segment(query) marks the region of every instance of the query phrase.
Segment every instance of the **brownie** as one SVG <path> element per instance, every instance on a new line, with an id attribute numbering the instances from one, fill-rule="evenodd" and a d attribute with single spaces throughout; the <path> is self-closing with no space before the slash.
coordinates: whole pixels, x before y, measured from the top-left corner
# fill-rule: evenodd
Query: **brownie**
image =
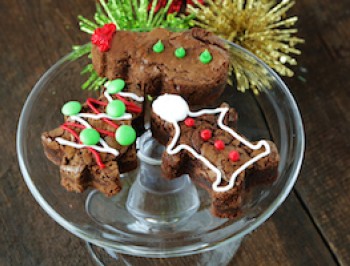
<path id="1" fill-rule="evenodd" d="M 197 155 L 203 157 L 211 163 L 221 173 L 222 177 L 219 187 L 228 185 L 232 175 L 235 171 L 247 162 L 266 151 L 265 145 L 258 149 L 253 149 L 228 132 L 218 124 L 219 116 L 224 112 L 219 110 L 227 110 L 222 120 L 223 124 L 234 128 L 237 120 L 237 114 L 234 109 L 230 108 L 225 104 L 221 105 L 217 112 L 205 112 L 198 116 L 192 116 L 189 111 L 185 111 L 181 114 L 183 109 L 182 102 L 170 95 L 162 95 L 152 104 L 151 127 L 153 136 L 161 143 L 168 146 L 162 157 L 162 171 L 165 177 L 171 179 L 175 178 L 184 174 L 188 174 L 193 181 L 208 191 L 212 199 L 212 210 L 213 214 L 219 217 L 233 218 L 239 214 L 244 190 L 247 184 L 257 183 L 272 182 L 277 178 L 277 170 L 279 159 L 278 151 L 273 142 L 269 141 L 264 142 L 270 147 L 270 152 L 266 155 L 239 172 L 234 184 L 228 189 L 224 191 L 215 190 L 213 185 L 217 179 L 217 175 L 202 159 L 197 159 L 195 155 L 187 149 L 183 148 L 174 153 L 168 151 L 169 147 L 174 141 L 176 131 L 175 124 L 177 124 L 179 129 L 180 134 L 175 143 L 170 150 L 173 150 L 180 145 L 186 145 L 194 150 Z M 158 101 L 162 101 L 166 98 L 173 97 L 169 100 L 175 102 L 171 107 L 168 101 L 161 105 Z M 165 106 L 168 108 L 163 117 L 162 109 L 158 106 Z M 178 112 L 175 116 L 174 120 L 168 119 L 173 116 L 172 112 Z M 255 145 L 259 142 L 252 142 L 251 144 Z M 243 137 L 243 142 L 247 140 Z"/>
<path id="2" fill-rule="evenodd" d="M 129 111 L 132 115 L 130 119 L 117 120 L 112 122 L 117 126 L 113 126 L 102 119 L 83 118 L 95 129 L 105 132 L 110 132 L 111 135 L 105 135 L 101 132 L 101 137 L 109 147 L 118 151 L 119 155 L 104 152 L 95 151 L 99 157 L 103 166 L 99 165 L 95 156 L 89 148 L 77 148 L 67 145 L 63 145 L 59 143 L 58 138 L 73 142 L 77 142 L 72 133 L 61 126 L 48 132 L 44 132 L 41 137 L 45 153 L 48 159 L 55 164 L 60 166 L 61 185 L 69 191 L 82 192 L 91 187 L 95 188 L 108 196 L 114 195 L 121 190 L 121 183 L 119 177 L 120 173 L 129 172 L 137 167 L 136 149 L 135 144 L 123 146 L 117 142 L 114 136 L 118 126 L 123 125 L 131 125 L 139 131 L 143 128 L 143 114 L 142 103 L 136 101 L 132 99 L 123 98 L 140 109 L 137 113 Z M 108 101 L 104 95 L 95 100 L 105 104 L 95 104 L 93 105 L 98 112 L 105 113 Z M 84 128 L 77 123 L 79 127 L 73 125 L 69 118 L 65 116 L 65 121 L 63 124 L 75 132 L 78 136 Z M 92 114 L 96 112 L 89 107 L 87 103 L 83 103 L 80 113 Z M 116 99 L 116 95 L 111 95 L 112 99 Z M 127 108 L 126 112 L 129 112 Z"/>
<path id="3" fill-rule="evenodd" d="M 153 96 L 161 95 L 165 93 L 178 94 L 185 98 L 191 105 L 201 105 L 213 102 L 221 95 L 225 87 L 227 81 L 229 68 L 229 56 L 224 42 L 213 34 L 203 29 L 195 28 L 182 32 L 172 32 L 165 29 L 155 29 L 150 32 L 142 32 L 116 31 L 111 42 L 110 49 L 104 52 L 97 46 L 93 44 L 92 51 L 92 61 L 95 69 L 100 77 L 106 77 L 110 80 L 121 78 L 126 79 L 128 83 L 133 84 L 146 94 Z M 199 58 L 201 54 L 205 49 L 209 51 L 212 57 L 212 61 L 206 64 L 202 63 Z M 164 46 L 164 51 L 159 53 L 153 51 L 153 47 L 160 39 Z M 181 47 L 185 49 L 186 54 L 183 58 L 179 58 L 174 55 L 175 50 Z"/>

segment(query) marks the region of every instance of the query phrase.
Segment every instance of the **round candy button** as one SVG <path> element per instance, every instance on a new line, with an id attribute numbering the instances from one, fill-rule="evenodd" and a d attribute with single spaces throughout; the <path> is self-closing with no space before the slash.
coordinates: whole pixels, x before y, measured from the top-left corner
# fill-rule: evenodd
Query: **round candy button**
<path id="1" fill-rule="evenodd" d="M 81 131 L 79 136 L 81 141 L 84 145 L 95 145 L 99 142 L 100 138 L 100 136 L 99 132 L 92 128 L 87 128 Z"/>
<path id="2" fill-rule="evenodd" d="M 131 126 L 127 125 L 121 125 L 116 131 L 115 136 L 118 143 L 123 146 L 126 146 L 130 145 L 135 142 L 136 138 L 136 132 Z"/>
<path id="3" fill-rule="evenodd" d="M 114 94 L 118 93 L 124 89 L 125 85 L 125 81 L 122 79 L 118 79 L 120 78 L 113 80 L 106 83 L 107 92 L 110 94 Z"/>
<path id="4" fill-rule="evenodd" d="M 82 107 L 82 105 L 77 101 L 69 101 L 62 106 L 61 111 L 63 115 L 68 116 L 76 115 L 81 111 Z"/>
<path id="5" fill-rule="evenodd" d="M 106 108 L 106 112 L 109 116 L 117 118 L 118 117 L 120 117 L 125 114 L 126 108 L 125 104 L 122 101 L 118 100 L 114 100 L 110 102 L 109 102 Z"/>

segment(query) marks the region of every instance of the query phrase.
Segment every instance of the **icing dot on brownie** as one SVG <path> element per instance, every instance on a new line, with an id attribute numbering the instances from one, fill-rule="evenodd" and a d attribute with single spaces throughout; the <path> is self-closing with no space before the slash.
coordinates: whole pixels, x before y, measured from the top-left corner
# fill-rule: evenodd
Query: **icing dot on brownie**
<path id="1" fill-rule="evenodd" d="M 205 141 L 208 141 L 212 136 L 212 131 L 208 129 L 203 129 L 205 130 L 202 130 L 200 134 L 201 138 Z"/>
<path id="2" fill-rule="evenodd" d="M 160 39 L 156 44 L 153 45 L 153 51 L 157 53 L 162 53 L 164 50 L 164 45 Z"/>
<path id="3" fill-rule="evenodd" d="M 205 50 L 205 51 L 201 53 L 199 58 L 200 60 L 203 64 L 207 64 L 211 62 L 212 61 L 212 57 L 211 53 L 207 50 Z"/>
<path id="4" fill-rule="evenodd" d="M 155 101 L 154 99 L 152 106 L 153 112 L 159 116 L 162 119 L 168 122 L 172 123 L 182 121 L 187 117 L 190 112 L 189 107 L 187 103 L 181 96 L 177 95 L 167 94 L 166 94 L 159 96 Z"/>
<path id="5" fill-rule="evenodd" d="M 195 124 L 195 120 L 192 118 L 186 118 L 184 122 L 186 126 L 191 127 L 193 127 Z"/>
<path id="6" fill-rule="evenodd" d="M 240 159 L 240 155 L 238 151 L 234 150 L 229 153 L 229 158 L 232 162 L 236 162 Z"/>
<path id="7" fill-rule="evenodd" d="M 100 138 L 100 136 L 99 132 L 92 128 L 87 128 L 83 130 L 80 133 L 79 137 L 82 143 L 86 145 L 95 145 L 99 142 Z"/>
<path id="8" fill-rule="evenodd" d="M 214 147 L 218 150 L 224 150 L 225 148 L 225 143 L 221 140 L 216 140 L 214 143 Z"/>
<path id="9" fill-rule="evenodd" d="M 176 49 L 174 53 L 177 58 L 182 58 L 186 56 L 186 50 L 182 47 L 180 47 Z"/>

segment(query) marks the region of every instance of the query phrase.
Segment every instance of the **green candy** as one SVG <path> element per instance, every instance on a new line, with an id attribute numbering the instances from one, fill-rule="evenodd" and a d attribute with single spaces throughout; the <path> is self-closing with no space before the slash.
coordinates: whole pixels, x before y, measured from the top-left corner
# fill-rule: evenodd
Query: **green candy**
<path id="1" fill-rule="evenodd" d="M 115 134 L 116 140 L 119 144 L 123 146 L 127 146 L 132 144 L 135 142 L 136 138 L 136 132 L 131 126 L 127 125 L 122 125 L 117 129 Z"/>
<path id="2" fill-rule="evenodd" d="M 164 45 L 160 39 L 156 44 L 153 45 L 153 51 L 157 53 L 162 53 L 164 50 Z"/>
<path id="3" fill-rule="evenodd" d="M 62 114 L 66 116 L 70 116 L 74 115 L 79 114 L 82 108 L 82 105 L 77 101 L 69 101 L 62 106 L 61 110 Z"/>
<path id="4" fill-rule="evenodd" d="M 92 128 L 87 128 L 83 130 L 80 133 L 79 137 L 81 141 L 84 145 L 89 145 L 87 146 L 96 145 L 100 140 L 100 136 L 99 132 Z"/>
<path id="5" fill-rule="evenodd" d="M 205 50 L 205 51 L 201 53 L 199 58 L 200 60 L 203 64 L 207 64 L 211 62 L 212 61 L 212 57 L 211 53 L 207 50 Z"/>
<path id="6" fill-rule="evenodd" d="M 186 56 L 186 52 L 184 48 L 182 47 L 180 47 L 176 49 L 174 53 L 177 58 L 182 58 Z"/>
<path id="7" fill-rule="evenodd" d="M 122 79 L 118 79 L 120 78 L 113 80 L 106 83 L 107 92 L 110 94 L 114 94 L 118 93 L 124 89 L 125 85 L 125 81 Z"/>
<path id="8" fill-rule="evenodd" d="M 110 102 L 109 102 L 106 108 L 106 112 L 109 116 L 117 118 L 118 117 L 120 117 L 125 114 L 126 108 L 125 104 L 122 101 L 118 100 L 114 100 Z"/>

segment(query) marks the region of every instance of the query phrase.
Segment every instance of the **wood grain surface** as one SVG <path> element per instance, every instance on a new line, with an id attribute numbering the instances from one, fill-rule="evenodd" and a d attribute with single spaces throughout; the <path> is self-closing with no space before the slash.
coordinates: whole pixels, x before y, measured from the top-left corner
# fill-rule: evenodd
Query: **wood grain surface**
<path id="1" fill-rule="evenodd" d="M 299 16 L 300 35 L 306 39 L 306 43 L 302 46 L 303 54 L 299 58 L 299 66 L 295 68 L 296 74 L 292 79 L 285 79 L 296 99 L 300 108 L 305 125 L 307 144 L 305 161 L 296 187 L 286 201 L 270 219 L 246 238 L 230 265 L 350 265 L 350 147 L 348 139 L 350 135 L 350 4 L 348 0 L 299 0 L 292 12 Z M 10 1 L 0 0 L 0 113 L 2 122 L 0 126 L 0 144 L 2 149 L 0 159 L 0 265 L 93 265 L 86 251 L 84 242 L 72 235 L 53 221 L 37 204 L 26 187 L 18 167 L 15 146 L 15 135 L 19 114 L 26 98 L 35 83 L 45 70 L 61 57 L 70 51 L 72 44 L 88 42 L 88 36 L 78 30 L 76 15 L 81 14 L 90 18 L 94 11 L 94 1 L 74 0 L 18 0 Z M 183 265 L 180 257 L 173 264 Z"/>

